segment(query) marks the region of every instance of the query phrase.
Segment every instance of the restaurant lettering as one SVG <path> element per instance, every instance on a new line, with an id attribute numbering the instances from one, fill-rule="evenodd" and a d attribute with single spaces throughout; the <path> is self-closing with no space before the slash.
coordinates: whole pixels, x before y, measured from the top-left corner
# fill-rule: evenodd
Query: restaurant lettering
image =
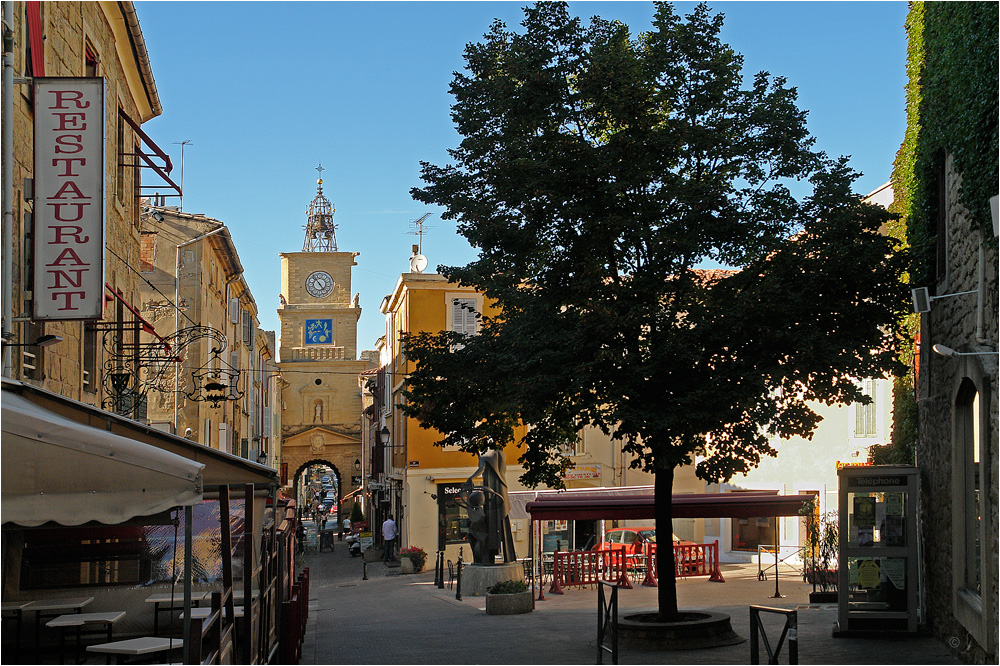
<path id="1" fill-rule="evenodd" d="M 40 320 L 98 319 L 102 316 L 104 283 L 105 93 L 104 78 L 36 77 L 34 81 L 35 118 L 34 133 L 34 198 L 35 206 L 33 319 Z"/>

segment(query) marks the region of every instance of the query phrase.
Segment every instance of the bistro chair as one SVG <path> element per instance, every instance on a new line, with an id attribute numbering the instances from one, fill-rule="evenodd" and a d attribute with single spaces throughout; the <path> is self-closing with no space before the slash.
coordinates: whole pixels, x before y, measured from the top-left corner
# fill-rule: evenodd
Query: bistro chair
<path id="1" fill-rule="evenodd" d="M 455 578 L 455 569 L 453 561 L 449 559 L 447 560 L 448 572 L 448 586 L 450 590 L 453 586 Z"/>

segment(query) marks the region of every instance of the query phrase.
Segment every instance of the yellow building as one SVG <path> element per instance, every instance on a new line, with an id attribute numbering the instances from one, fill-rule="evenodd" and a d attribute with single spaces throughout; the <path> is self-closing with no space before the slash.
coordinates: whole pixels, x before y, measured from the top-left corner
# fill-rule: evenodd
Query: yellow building
<path id="1" fill-rule="evenodd" d="M 333 468 L 338 499 L 350 491 L 352 475 L 356 475 L 354 462 L 361 457 L 361 423 L 362 405 L 357 376 L 367 367 L 367 361 L 357 359 L 357 323 L 361 313 L 358 294 L 351 295 L 352 270 L 358 253 L 337 251 L 332 205 L 323 194 L 320 179 L 317 194 L 309 207 L 303 252 L 281 253 L 281 303 L 278 314 L 281 325 L 278 362 L 283 380 L 282 441 L 281 452 L 282 476 L 289 484 L 299 484 L 301 474 L 312 465 L 326 465 Z"/>
<path id="2" fill-rule="evenodd" d="M 433 443 L 441 438 L 439 432 L 420 427 L 419 422 L 400 413 L 403 383 L 412 363 L 401 353 L 400 342 L 403 333 L 453 331 L 471 333 L 476 332 L 476 313 L 494 315 L 496 307 L 473 288 L 455 285 L 439 274 L 402 273 L 392 293 L 384 298 L 381 309 L 386 318 L 386 334 L 379 344 L 381 366 L 366 385 L 371 395 L 365 440 L 371 448 L 366 454 L 366 468 L 373 482 L 368 488 L 375 510 L 369 515 L 376 526 L 391 512 L 400 524 L 401 544 L 421 547 L 427 551 L 445 550 L 447 559 L 456 560 L 465 540 L 466 514 L 453 498 L 478 465 L 477 457 L 450 447 L 440 448 Z M 620 442 L 591 427 L 583 429 L 575 445 L 563 452 L 573 462 L 563 478 L 567 489 L 652 485 L 652 475 L 629 467 L 630 459 L 622 453 Z M 571 521 L 564 525 L 544 525 L 546 540 L 561 539 L 564 548 L 585 545 L 584 533 L 597 534 L 601 528 L 593 521 L 578 526 Z M 524 470 L 517 461 L 521 452 L 512 444 L 505 455 L 508 491 L 515 494 L 528 489 L 518 481 Z M 513 507 L 512 530 L 518 556 L 527 556 L 530 522 Z M 704 484 L 695 479 L 692 467 L 678 473 L 674 492 L 703 492 Z M 696 536 L 693 520 L 676 531 L 686 539 Z M 385 432 L 386 442 L 380 441 L 379 432 Z M 465 549 L 466 560 L 472 554 Z"/>

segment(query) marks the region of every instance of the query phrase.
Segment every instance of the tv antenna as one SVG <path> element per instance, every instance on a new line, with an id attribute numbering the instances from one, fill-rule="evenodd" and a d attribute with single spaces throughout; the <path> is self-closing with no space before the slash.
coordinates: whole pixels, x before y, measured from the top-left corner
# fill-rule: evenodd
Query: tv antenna
<path id="1" fill-rule="evenodd" d="M 184 140 L 182 141 L 176 141 L 172 143 L 176 145 L 179 144 L 181 147 L 180 180 L 179 210 L 183 213 L 183 199 L 184 177 L 184 157 L 186 145 L 194 145 L 190 140 Z"/>
<path id="2" fill-rule="evenodd" d="M 414 231 L 406 232 L 412 235 L 416 235 L 418 238 L 417 253 L 422 255 L 422 238 L 424 233 L 431 228 L 424 225 L 424 222 L 432 213 L 427 213 L 415 221 L 410 221 L 410 225 L 414 226 Z"/>

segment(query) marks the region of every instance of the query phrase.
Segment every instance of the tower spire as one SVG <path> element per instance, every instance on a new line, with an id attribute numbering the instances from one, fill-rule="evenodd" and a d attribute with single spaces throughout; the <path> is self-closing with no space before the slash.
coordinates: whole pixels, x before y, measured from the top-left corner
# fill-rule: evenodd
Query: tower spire
<path id="1" fill-rule="evenodd" d="M 336 232 L 336 226 L 333 221 L 335 209 L 331 203 L 322 193 L 323 178 L 321 177 L 317 180 L 317 193 L 306 212 L 307 218 L 305 237 L 302 252 L 337 252 Z M 321 174 L 325 170 L 320 163 L 316 170 Z"/>

